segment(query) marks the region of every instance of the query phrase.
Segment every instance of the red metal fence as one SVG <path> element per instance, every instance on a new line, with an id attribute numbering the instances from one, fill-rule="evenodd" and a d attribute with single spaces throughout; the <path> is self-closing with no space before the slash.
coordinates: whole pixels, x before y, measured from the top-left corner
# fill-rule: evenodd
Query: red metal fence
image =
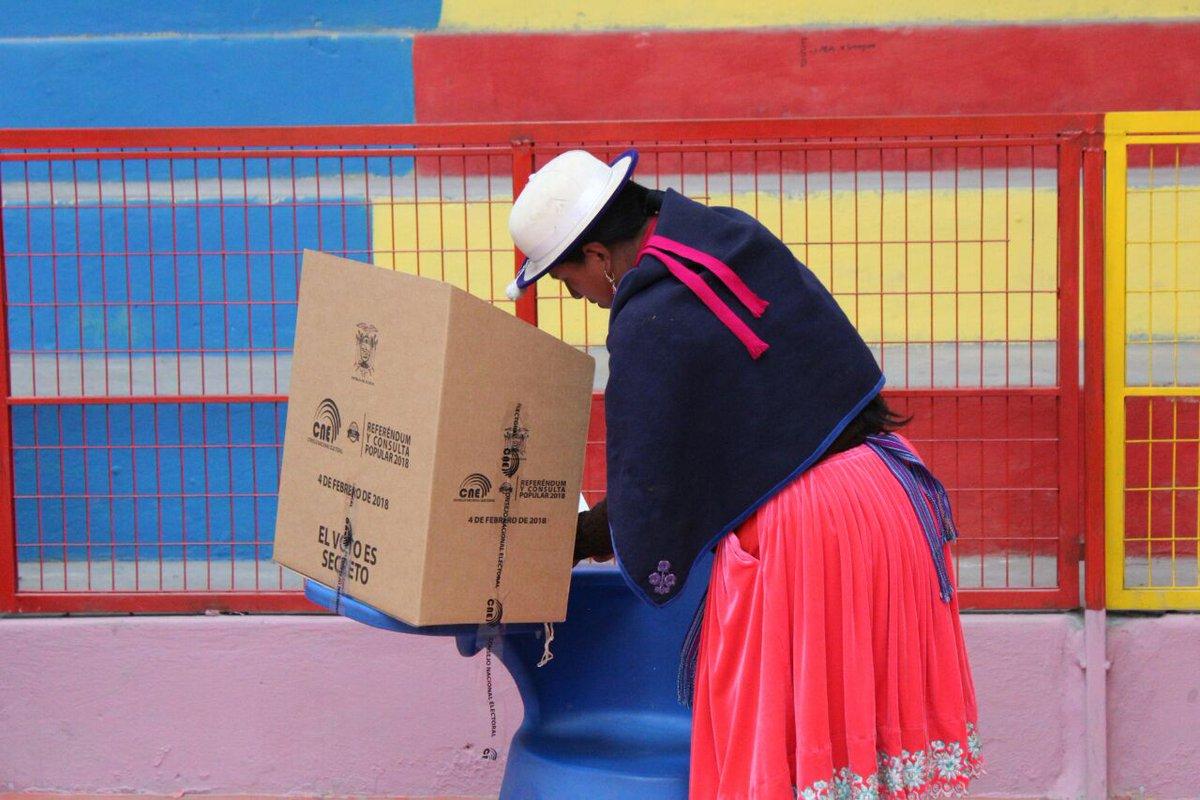
<path id="1" fill-rule="evenodd" d="M 301 253 L 308 247 L 447 280 L 510 310 L 596 355 L 603 388 L 606 317 L 545 283 L 514 307 L 502 295 L 515 264 L 505 219 L 514 193 L 546 158 L 576 145 L 610 156 L 634 145 L 642 154 L 637 179 L 711 203 L 736 205 L 756 215 L 825 281 L 877 354 L 896 405 L 915 416 L 909 433 L 947 484 L 964 534 L 955 554 L 965 605 L 983 608 L 1064 608 L 1079 605 L 1079 561 L 1083 534 L 1080 342 L 1080 199 L 1093 220 L 1099 193 L 1081 193 L 1082 160 L 1101 121 L 1092 115 L 1035 117 L 471 125 L 264 129 L 0 131 L 4 292 L 0 369 L 5 407 L 0 417 L 0 611 L 308 610 L 296 577 L 269 562 Z M 602 396 L 596 397 L 584 490 L 593 500 L 604 493 Z"/>

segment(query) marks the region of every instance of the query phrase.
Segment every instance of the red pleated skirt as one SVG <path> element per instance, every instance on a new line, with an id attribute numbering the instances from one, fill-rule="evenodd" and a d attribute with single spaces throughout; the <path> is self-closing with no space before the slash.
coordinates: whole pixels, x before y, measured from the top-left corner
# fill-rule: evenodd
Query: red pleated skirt
<path id="1" fill-rule="evenodd" d="M 915 799 L 962 792 L 981 770 L 975 696 L 955 600 L 943 602 L 928 545 L 907 494 L 881 459 L 866 445 L 827 458 L 788 485 L 718 545 L 703 619 L 694 700 L 690 795 L 695 800 L 780 800 L 787 798 L 852 800 Z"/>

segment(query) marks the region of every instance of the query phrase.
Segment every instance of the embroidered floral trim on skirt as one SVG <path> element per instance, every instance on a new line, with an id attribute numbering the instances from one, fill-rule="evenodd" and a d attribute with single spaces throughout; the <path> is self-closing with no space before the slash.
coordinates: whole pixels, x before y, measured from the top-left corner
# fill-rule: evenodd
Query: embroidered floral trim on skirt
<path id="1" fill-rule="evenodd" d="M 690 787 L 692 800 L 866 799 L 911 800 L 963 792 L 982 767 L 978 740 L 976 700 L 959 621 L 957 598 L 943 602 L 929 546 L 907 494 L 882 460 L 866 445 L 827 458 L 783 489 L 718 546 L 709 588 L 696 671 Z"/>

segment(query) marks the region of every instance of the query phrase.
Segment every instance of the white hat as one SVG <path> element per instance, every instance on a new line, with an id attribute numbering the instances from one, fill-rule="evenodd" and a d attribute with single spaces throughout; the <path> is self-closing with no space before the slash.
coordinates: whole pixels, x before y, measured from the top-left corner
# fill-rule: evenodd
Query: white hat
<path id="1" fill-rule="evenodd" d="M 558 155 L 529 177 L 528 183 L 514 203 L 509 219 L 509 230 L 515 244 L 527 257 L 507 291 L 508 298 L 516 300 L 524 290 L 552 267 L 557 259 L 577 244 L 583 233 L 606 209 L 632 175 L 638 159 L 637 151 L 631 149 L 621 154 L 609 166 L 584 150 L 571 150 Z"/>

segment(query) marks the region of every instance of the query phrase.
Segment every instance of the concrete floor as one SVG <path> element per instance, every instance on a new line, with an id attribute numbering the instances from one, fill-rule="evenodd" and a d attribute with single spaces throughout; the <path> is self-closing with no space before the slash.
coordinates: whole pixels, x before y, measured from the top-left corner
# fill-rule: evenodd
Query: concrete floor
<path id="1" fill-rule="evenodd" d="M 281 567 L 270 560 L 192 561 L 144 559 L 137 561 L 95 561 L 90 566 L 83 562 L 68 562 L 65 569 L 62 561 L 25 562 L 19 563 L 19 591 L 206 591 L 256 591 L 302 590 L 304 580 L 297 574 Z M 1057 565 L 1054 556 L 1032 556 L 1015 552 L 1010 554 L 960 556 L 956 563 L 959 586 L 964 589 L 1009 588 L 1054 588 L 1057 584 Z M 1200 561 L 1194 557 L 1183 557 L 1175 560 L 1165 557 L 1151 559 L 1131 557 L 1126 562 L 1126 587 L 1131 588 L 1200 587 Z"/>
<path id="2" fill-rule="evenodd" d="M 65 354 L 14 355 L 11 360 L 11 381 L 14 396 L 72 396 L 172 394 L 286 394 L 290 383 L 291 353 L 256 352 L 245 356 L 160 354 L 156 356 L 108 357 Z M 889 389 L 936 387 L 942 388 L 1055 386 L 1057 343 L 1051 342 L 923 343 L 870 345 L 885 374 Z M 1165 385 L 1200 386 L 1200 342 L 1132 342 L 1126 347 L 1127 379 L 1130 386 Z M 608 378 L 608 353 L 601 344 L 583 348 L 596 359 L 595 389 L 603 390 Z"/>
<path id="3" fill-rule="evenodd" d="M 204 793 L 187 793 L 168 795 L 128 794 L 86 794 L 0 793 L 0 800 L 181 800 L 194 797 L 198 800 L 255 800 L 259 798 L 279 798 L 289 800 L 357 800 L 497 800 L 496 796 L 434 796 L 420 795 L 392 796 L 293 795 L 216 795 Z M 974 800 L 1043 800 L 1042 798 L 1013 796 L 1007 795 L 1002 797 L 966 795 Z"/>
<path id="4" fill-rule="evenodd" d="M 185 564 L 181 561 L 144 559 L 139 561 L 123 561 L 67 562 L 65 569 L 62 561 L 26 562 L 19 563 L 19 591 L 207 591 L 256 591 L 298 590 L 303 588 L 301 576 L 268 560 L 191 560 Z M 960 558 L 957 564 L 960 587 L 966 589 L 991 588 L 1052 588 L 1057 585 L 1056 562 L 1053 557 L 1014 553 L 1009 555 L 969 556 Z"/>
<path id="5" fill-rule="evenodd" d="M 60 561 L 30 561 L 18 563 L 19 591 L 188 591 L 264 591 L 299 590 L 303 588 L 302 578 L 296 573 L 285 569 L 268 559 L 257 560 L 247 559 L 206 561 L 201 558 L 188 561 L 147 559 L 135 561 L 117 561 L 97 560 L 89 564 L 82 561 L 64 563 Z"/>
<path id="6" fill-rule="evenodd" d="M 497 800 L 494 796 L 394 796 L 380 796 L 302 795 L 218 795 L 203 793 L 187 793 L 167 795 L 132 794 L 92 794 L 0 793 L 0 800 L 180 800 L 184 798 L 197 798 L 197 800 L 253 800 L 257 798 L 272 797 L 286 798 L 286 800 L 344 800 L 374 800 Z"/>

